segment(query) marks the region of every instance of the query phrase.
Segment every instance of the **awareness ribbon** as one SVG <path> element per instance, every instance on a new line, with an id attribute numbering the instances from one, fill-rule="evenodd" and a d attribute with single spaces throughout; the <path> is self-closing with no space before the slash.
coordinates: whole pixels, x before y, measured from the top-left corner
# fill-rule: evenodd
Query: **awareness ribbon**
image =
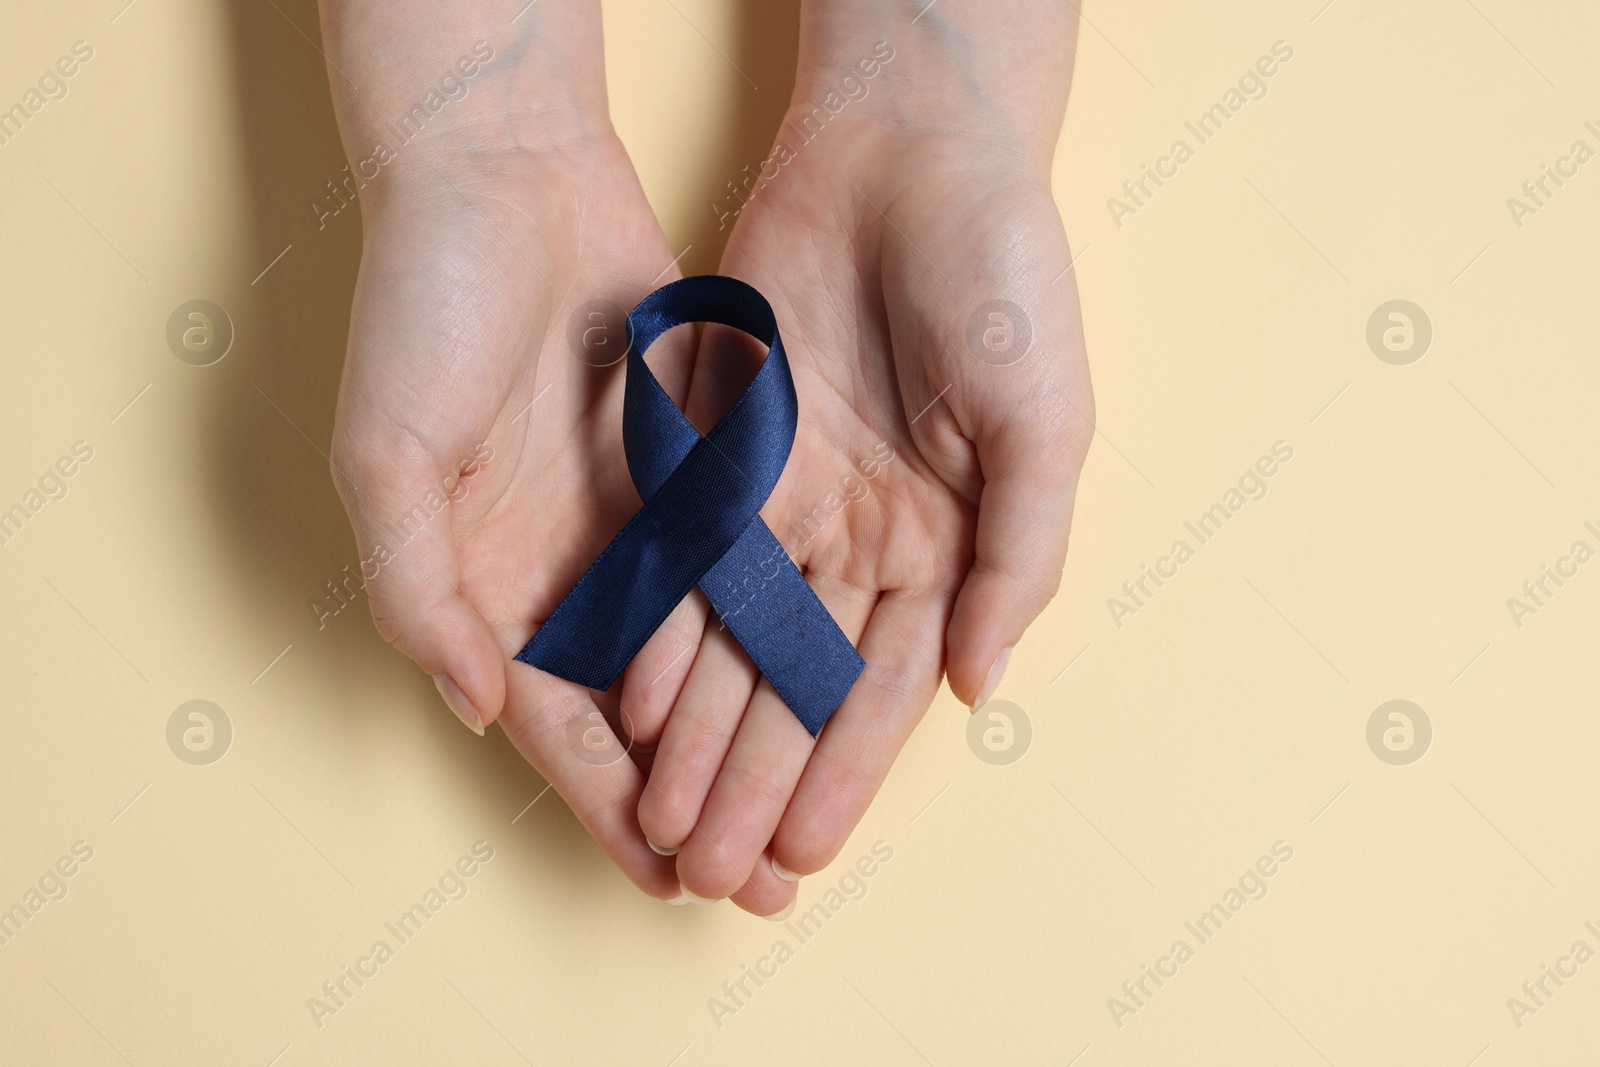
<path id="1" fill-rule="evenodd" d="M 771 304 L 745 282 L 721 276 L 697 276 L 674 281 L 649 295 L 629 314 L 622 438 L 630 473 L 644 503 L 515 658 L 519 661 L 594 690 L 605 691 L 684 597 L 697 585 L 754 663 L 814 738 L 845 698 L 865 664 L 759 515 L 787 463 L 798 423 L 798 400 Z M 643 355 L 666 330 L 691 322 L 719 323 L 746 332 L 769 346 L 769 353 L 749 386 L 708 435 L 702 436 L 677 408 L 647 366 Z"/>

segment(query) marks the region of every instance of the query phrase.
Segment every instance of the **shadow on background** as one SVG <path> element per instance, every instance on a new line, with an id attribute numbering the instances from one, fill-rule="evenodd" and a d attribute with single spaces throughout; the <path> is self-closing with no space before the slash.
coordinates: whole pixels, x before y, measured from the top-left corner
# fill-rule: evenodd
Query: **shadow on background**
<path id="1" fill-rule="evenodd" d="M 356 687 L 374 671 L 402 669 L 373 632 L 363 597 L 319 630 L 308 600 L 329 594 L 324 584 L 358 561 L 354 540 L 329 475 L 328 450 L 360 249 L 360 215 L 354 205 L 317 225 L 309 202 L 327 197 L 326 181 L 343 177 L 344 162 L 323 62 L 314 0 L 250 1 L 229 6 L 237 91 L 256 254 L 264 273 L 252 283 L 237 329 L 235 352 L 216 369 L 227 371 L 209 409 L 210 494 L 238 556 L 237 577 L 248 610 L 281 622 L 288 640 L 314 657 L 337 654 L 349 669 L 328 673 L 349 689 L 328 696 L 348 712 L 351 735 L 376 727 L 372 708 L 365 706 Z M 314 715 L 314 709 L 279 707 L 277 715 Z"/>
<path id="2" fill-rule="evenodd" d="M 308 601 L 336 604 L 326 585 L 359 568 L 359 554 L 329 473 L 328 451 L 361 246 L 359 208 L 353 204 L 319 220 L 310 203 L 337 206 L 327 184 L 343 178 L 346 161 L 334 118 L 314 0 L 250 1 L 230 6 L 240 126 L 244 133 L 255 251 L 266 270 L 235 306 L 237 339 L 233 353 L 218 366 L 205 441 L 210 462 L 207 497 L 238 562 L 233 569 L 241 611 L 281 624 L 299 655 L 333 662 L 316 673 L 325 698 L 302 704 L 279 700 L 270 712 L 353 759 L 365 759 L 395 716 L 370 681 L 383 677 L 380 693 L 416 692 L 412 706 L 431 716 L 439 738 L 436 759 L 470 761 L 466 777 L 496 796 L 532 797 L 543 785 L 500 730 L 491 730 L 488 747 L 467 737 L 439 699 L 430 680 L 377 636 L 363 595 L 320 628 Z M 764 74 L 760 90 L 742 94 L 734 111 L 737 133 L 703 168 L 706 205 L 691 215 L 694 270 L 713 272 L 732 223 L 720 233 L 708 203 L 746 162 L 758 167 L 781 118 L 792 86 L 799 0 L 769 6 L 741 5 L 735 64 Z M 553 852 L 547 865 L 577 879 L 609 876 L 576 819 L 566 812 L 560 833 L 542 833 L 534 847 Z M 573 856 L 588 854 L 596 862 L 572 863 Z"/>

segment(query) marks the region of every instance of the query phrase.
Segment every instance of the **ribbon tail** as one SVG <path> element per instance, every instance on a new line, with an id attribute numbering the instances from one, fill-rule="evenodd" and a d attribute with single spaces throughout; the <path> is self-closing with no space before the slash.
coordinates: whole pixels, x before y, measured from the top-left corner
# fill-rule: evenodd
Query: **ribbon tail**
<path id="1" fill-rule="evenodd" d="M 700 583 L 717 614 L 812 737 L 816 737 L 856 682 L 866 665 L 765 523 L 758 518 Z"/>

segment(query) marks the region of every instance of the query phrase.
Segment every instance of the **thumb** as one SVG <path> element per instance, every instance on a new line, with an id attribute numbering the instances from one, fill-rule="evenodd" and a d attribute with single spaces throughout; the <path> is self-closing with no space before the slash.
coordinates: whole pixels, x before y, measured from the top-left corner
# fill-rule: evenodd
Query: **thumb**
<path id="1" fill-rule="evenodd" d="M 1093 408 L 1086 375 L 1076 398 L 1053 385 L 1035 394 L 1034 402 L 1013 408 L 1008 416 L 974 441 L 983 483 L 978 511 L 974 562 L 958 594 L 947 633 L 947 673 L 952 692 L 975 709 L 996 691 L 1016 643 L 1057 592 L 1065 560 L 1075 492 L 1093 429 Z"/>
<path id="2" fill-rule="evenodd" d="M 501 714 L 506 697 L 505 652 L 496 631 L 460 591 L 460 561 L 453 530 L 452 511 L 489 455 L 487 446 L 479 445 L 458 463 L 441 467 L 429 457 L 406 453 L 405 447 L 366 441 L 339 446 L 337 439 L 332 461 L 334 479 L 354 527 L 361 554 L 361 573 L 375 626 L 381 636 L 431 675 L 446 705 L 478 735 Z"/>

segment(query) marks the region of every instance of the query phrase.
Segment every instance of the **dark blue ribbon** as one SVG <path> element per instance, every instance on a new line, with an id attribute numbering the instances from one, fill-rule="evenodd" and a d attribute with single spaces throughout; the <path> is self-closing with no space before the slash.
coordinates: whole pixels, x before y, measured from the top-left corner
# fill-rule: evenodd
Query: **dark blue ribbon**
<path id="1" fill-rule="evenodd" d="M 704 276 L 681 279 L 650 294 L 629 314 L 623 441 L 631 476 L 644 503 L 515 659 L 593 690 L 608 690 L 648 639 L 697 583 L 747 654 L 813 737 L 851 689 L 865 664 L 758 514 L 779 480 L 793 444 L 798 420 L 797 396 L 771 306 L 757 290 L 735 278 Z M 718 323 L 739 329 L 768 344 L 770 352 L 750 385 L 709 434 L 703 438 L 673 403 L 645 363 L 644 353 L 668 329 L 691 322 Z"/>

